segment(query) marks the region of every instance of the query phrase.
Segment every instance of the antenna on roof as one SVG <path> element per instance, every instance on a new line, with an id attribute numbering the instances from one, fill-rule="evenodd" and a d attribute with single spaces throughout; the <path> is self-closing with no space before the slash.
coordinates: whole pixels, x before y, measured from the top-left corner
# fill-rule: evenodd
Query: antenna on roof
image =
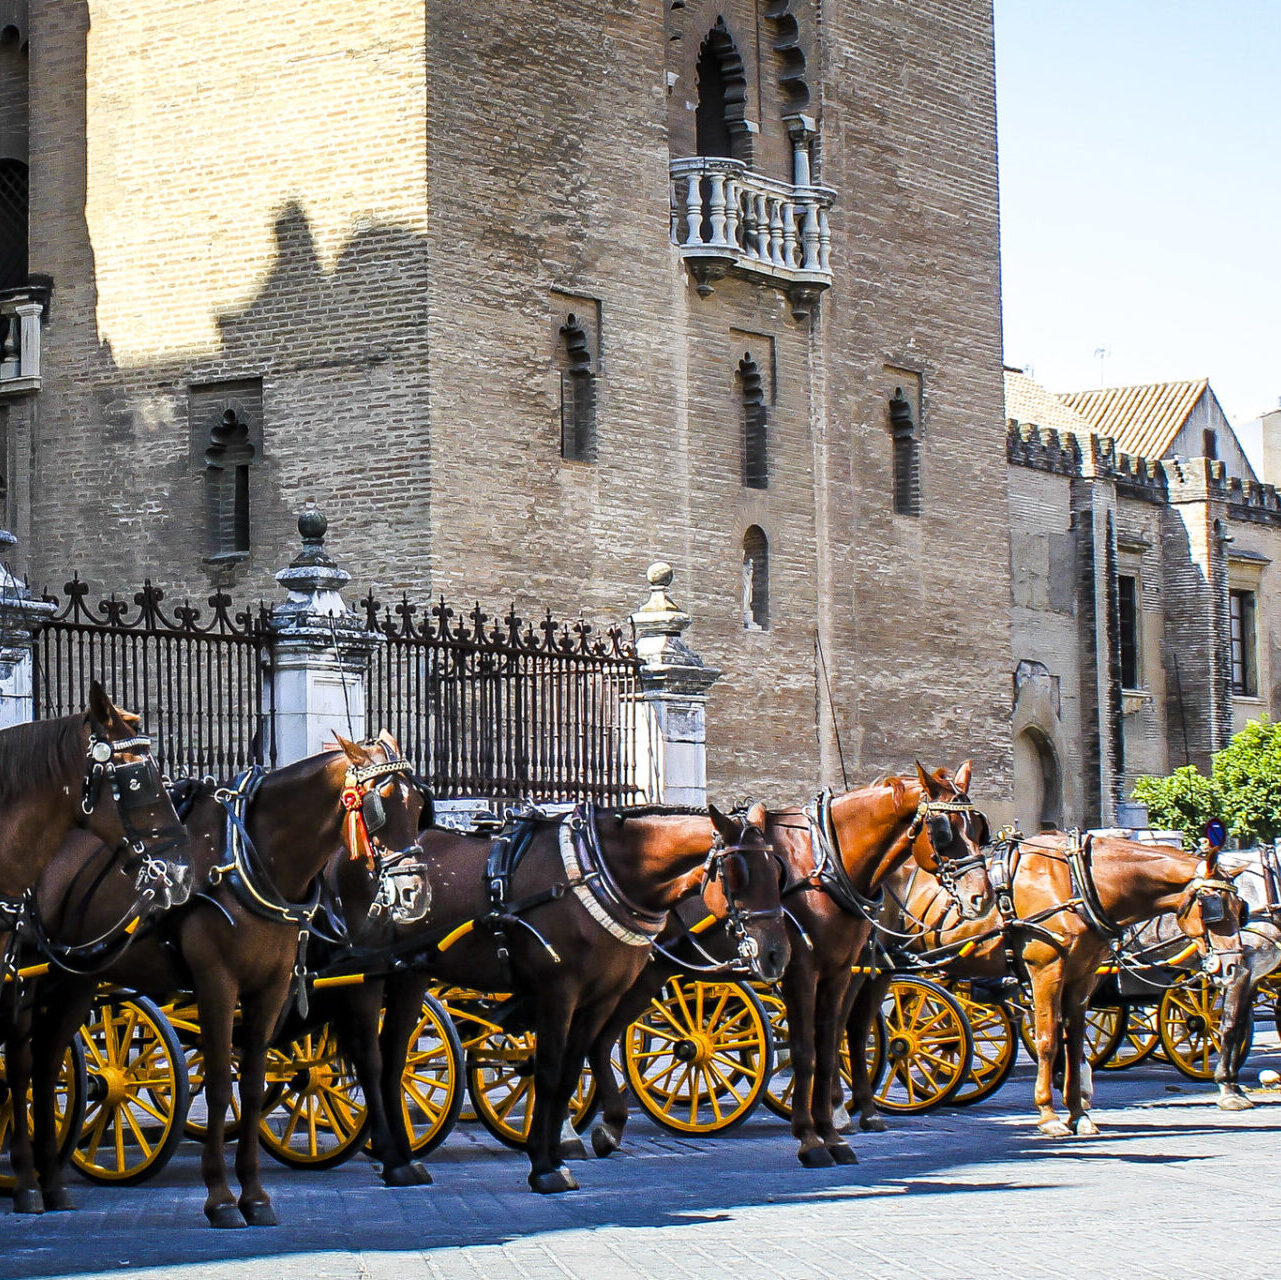
<path id="1" fill-rule="evenodd" d="M 1104 347 L 1095 348 L 1093 355 L 1099 362 L 1099 387 L 1105 386 L 1105 363 L 1112 355 L 1110 348 Z"/>

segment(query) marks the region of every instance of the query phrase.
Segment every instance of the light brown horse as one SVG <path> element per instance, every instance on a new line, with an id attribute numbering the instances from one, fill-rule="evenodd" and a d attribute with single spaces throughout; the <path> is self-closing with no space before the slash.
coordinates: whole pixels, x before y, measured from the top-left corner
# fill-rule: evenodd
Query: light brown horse
<path id="1" fill-rule="evenodd" d="M 57 1155 L 53 1110 L 54 1083 L 65 1048 L 90 1008 L 99 980 L 108 981 L 163 998 L 192 987 L 199 1010 L 209 1120 L 201 1170 L 208 1190 L 203 1212 L 214 1227 L 275 1225 L 276 1217 L 260 1180 L 257 1134 L 263 1099 L 266 1051 L 286 1003 L 300 953 L 300 935 L 311 929 L 321 870 L 358 828 L 352 815 L 368 811 L 360 802 L 377 793 L 388 840 L 411 844 L 423 800 L 390 738 L 371 744 L 349 744 L 253 779 L 238 807 L 228 794 L 203 785 L 190 789 L 187 819 L 198 892 L 189 903 L 138 934 L 132 946 L 110 966 L 85 976 L 56 972 L 39 983 L 34 1027 L 37 1171 L 45 1208 L 70 1208 Z M 130 884 L 112 868 L 98 880 L 90 902 L 76 901 L 84 867 L 103 854 L 93 838 L 70 839 L 40 881 L 39 908 L 49 935 L 61 943 L 75 943 L 116 917 Z M 235 1163 L 241 1194 L 237 1202 L 228 1188 L 224 1149 L 226 1113 L 231 1099 L 233 1022 L 238 1003 L 242 1015 L 237 1037 L 242 1125 Z M 366 864 L 367 843 L 348 849 L 371 878 L 376 867 Z M 33 1187 L 31 1169 L 18 1167 L 15 1141 L 15 1170 L 20 1186 Z M 241 815 L 231 820 L 224 801 Z"/>
<path id="2" fill-rule="evenodd" d="M 495 839 L 430 827 L 418 840 L 431 889 L 432 915 L 428 925 L 404 930 L 399 948 L 420 971 L 389 977 L 381 1045 L 381 1122 L 391 1126 L 386 1139 L 374 1134 L 375 1149 L 389 1139 L 395 1149 L 381 1159 L 402 1170 L 411 1164 L 399 1098 L 409 1030 L 419 1013 L 427 973 L 439 980 L 482 990 L 511 991 L 529 1007 L 528 1021 L 536 1032 L 534 1112 L 527 1146 L 530 1187 L 540 1193 L 565 1192 L 579 1185 L 561 1158 L 562 1131 L 587 1052 L 612 1012 L 649 962 L 652 940 L 662 931 L 669 911 L 692 880 L 715 880 L 722 886 L 727 912 L 737 917 L 752 971 L 767 981 L 777 979 L 787 961 L 788 945 L 779 903 L 778 869 L 761 836 L 715 811 L 672 810 L 654 806 L 531 819 L 510 836 L 510 859 L 495 858 Z M 376 1025 L 377 1002 L 363 986 L 335 991 L 363 1021 L 367 1041 Z"/>
<path id="3" fill-rule="evenodd" d="M 1232 884 L 1219 876 L 1213 851 L 1204 858 L 1173 848 L 1102 836 L 1078 841 L 1061 832 L 997 842 L 990 873 L 998 895 L 992 910 L 979 918 L 961 920 L 936 878 L 902 870 L 889 887 L 897 906 L 885 920 L 897 932 L 914 935 L 909 946 L 922 951 L 978 945 L 945 963 L 948 976 L 965 979 L 1017 978 L 1030 986 L 1038 1067 L 1034 1096 L 1039 1115 L 1038 1129 L 1051 1136 L 1094 1136 L 1099 1130 L 1087 1112 L 1090 1104 L 1083 1065 L 1086 1013 L 1101 967 L 1124 928 L 1169 912 L 1222 979 L 1228 979 L 1241 964 L 1243 905 Z M 855 1066 L 854 1101 L 866 1119 L 875 1113 L 862 1051 L 884 983 L 869 983 L 849 1019 L 849 1041 Z M 1053 1109 L 1052 1076 L 1062 1055 L 1064 1068 L 1062 1095 L 1068 1113 L 1066 1123 Z M 1014 952 L 1016 972 L 1010 975 L 1007 951 Z"/>
<path id="4" fill-rule="evenodd" d="M 974 918 L 989 906 L 990 892 L 979 847 L 985 822 L 967 797 L 972 765 L 967 760 L 952 778 L 944 768 L 930 775 L 918 763 L 916 779 L 893 778 L 831 799 L 829 836 L 823 840 L 819 824 L 801 807 L 769 812 L 765 835 L 786 864 L 788 881 L 782 893 L 788 913 L 792 952 L 781 986 L 787 1013 L 793 1079 L 792 1126 L 801 1163 L 810 1168 L 856 1163 L 856 1155 L 833 1124 L 833 1102 L 839 1088 L 838 1056 L 851 996 L 852 967 L 869 939 L 884 880 L 910 857 L 926 870 L 943 874 L 962 914 Z"/>

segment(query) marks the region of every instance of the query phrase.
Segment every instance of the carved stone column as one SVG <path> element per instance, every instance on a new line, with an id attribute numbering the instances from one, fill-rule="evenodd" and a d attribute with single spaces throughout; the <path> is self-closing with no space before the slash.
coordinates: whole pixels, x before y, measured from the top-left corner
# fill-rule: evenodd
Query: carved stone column
<path id="1" fill-rule="evenodd" d="M 643 662 L 636 732 L 637 785 L 648 798 L 658 803 L 703 806 L 707 801 L 706 741 L 705 737 L 707 692 L 722 673 L 705 665 L 682 638 L 692 619 L 666 595 L 675 573 L 669 564 L 660 562 L 650 565 L 647 576 L 652 590 L 648 602 L 632 616 L 638 654 Z"/>
<path id="2" fill-rule="evenodd" d="M 274 575 L 289 595 L 271 611 L 273 642 L 264 684 L 264 715 L 273 721 L 275 765 L 285 765 L 332 747 L 335 732 L 357 741 L 367 736 L 364 681 L 370 654 L 383 637 L 366 630 L 362 620 L 348 606 L 340 593 L 351 577 L 323 549 L 328 520 L 310 502 L 297 521 L 303 547 L 287 568 Z"/>
<path id="3" fill-rule="evenodd" d="M 34 655 L 35 639 L 44 622 L 55 612 L 55 604 L 33 598 L 26 585 L 14 576 L 6 564 L 0 561 L 0 729 L 27 722 L 34 718 Z M 16 536 L 0 528 L 0 556 L 5 556 L 17 541 Z"/>

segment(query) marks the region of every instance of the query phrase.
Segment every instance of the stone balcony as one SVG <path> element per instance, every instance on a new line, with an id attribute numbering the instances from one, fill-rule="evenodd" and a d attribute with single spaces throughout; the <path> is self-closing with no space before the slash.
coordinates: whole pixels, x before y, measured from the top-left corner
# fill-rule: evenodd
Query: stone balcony
<path id="1" fill-rule="evenodd" d="M 831 285 L 829 210 L 836 194 L 832 189 L 815 185 L 792 185 L 750 170 L 743 162 L 731 158 L 694 156 L 670 161 L 671 236 L 696 282 L 700 296 L 711 294 L 714 282 L 729 273 L 777 286 L 787 292 L 797 319 L 806 316 L 822 291 Z"/>
<path id="2" fill-rule="evenodd" d="M 0 291 L 0 397 L 38 391 L 41 386 L 41 326 L 47 299 L 47 289 L 28 287 Z"/>

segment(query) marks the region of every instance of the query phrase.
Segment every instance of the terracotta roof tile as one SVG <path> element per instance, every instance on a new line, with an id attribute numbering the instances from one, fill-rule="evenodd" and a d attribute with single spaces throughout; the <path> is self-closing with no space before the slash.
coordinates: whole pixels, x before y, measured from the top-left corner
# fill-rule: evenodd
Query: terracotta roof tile
<path id="1" fill-rule="evenodd" d="M 1005 372 L 1005 416 L 1023 425 L 1050 428 L 1077 436 L 1084 448 L 1094 428 L 1089 420 L 1069 407 L 1025 373 L 1007 368 Z"/>
<path id="2" fill-rule="evenodd" d="M 1096 433 L 1113 438 L 1120 452 L 1157 460 L 1165 455 L 1193 408 L 1207 389 L 1208 379 L 1197 380 L 1103 389 L 1064 394 L 1057 397 L 1066 407 L 1085 418 Z"/>

